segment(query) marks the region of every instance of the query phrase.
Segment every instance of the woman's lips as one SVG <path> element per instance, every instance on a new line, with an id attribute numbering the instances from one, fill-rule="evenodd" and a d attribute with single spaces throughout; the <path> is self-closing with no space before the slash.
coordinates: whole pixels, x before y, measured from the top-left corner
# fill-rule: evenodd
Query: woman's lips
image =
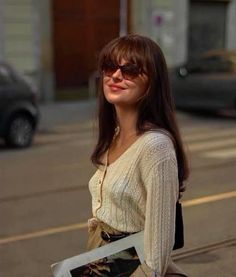
<path id="1" fill-rule="evenodd" d="M 109 85 L 109 88 L 114 91 L 122 90 L 126 89 L 123 87 L 118 85 L 112 84 L 113 85 Z"/>

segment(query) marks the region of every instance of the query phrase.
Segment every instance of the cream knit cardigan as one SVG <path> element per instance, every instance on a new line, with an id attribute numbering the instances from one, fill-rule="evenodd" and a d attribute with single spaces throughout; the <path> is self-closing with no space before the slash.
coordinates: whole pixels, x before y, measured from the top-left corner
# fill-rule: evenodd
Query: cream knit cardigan
<path id="1" fill-rule="evenodd" d="M 104 222 L 119 231 L 128 232 L 136 232 L 144 230 L 144 249 L 145 260 L 147 265 L 156 272 L 157 276 L 164 276 L 169 266 L 172 261 L 170 256 L 174 245 L 175 223 L 175 207 L 179 192 L 177 165 L 175 150 L 171 139 L 165 134 L 157 130 L 146 132 L 141 136 L 115 161 L 107 167 L 105 178 L 101 183 L 104 167 L 99 168 L 89 182 L 89 187 L 92 198 L 92 204 L 93 216 Z"/>

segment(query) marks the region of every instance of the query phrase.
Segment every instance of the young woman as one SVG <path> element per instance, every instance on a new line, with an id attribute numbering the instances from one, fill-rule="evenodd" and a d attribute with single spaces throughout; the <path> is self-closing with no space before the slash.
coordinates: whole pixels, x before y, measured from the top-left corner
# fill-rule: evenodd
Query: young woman
<path id="1" fill-rule="evenodd" d="M 137 256 L 131 251 L 121 255 L 125 263 L 116 267 L 118 260 L 110 261 L 104 260 L 91 266 L 90 276 L 169 276 L 187 276 L 171 261 L 171 253 L 174 245 L 176 201 L 184 190 L 184 182 L 188 176 L 188 168 L 180 136 L 176 122 L 169 84 L 167 66 L 161 50 L 155 42 L 148 38 L 138 35 L 129 35 L 113 40 L 104 47 L 99 56 L 99 68 L 101 75 L 101 88 L 99 94 L 99 132 L 97 144 L 92 155 L 92 162 L 99 168 L 89 182 L 92 201 L 93 218 L 89 220 L 89 236 L 88 249 L 95 248 L 133 233 L 144 230 L 144 239 L 145 263 L 138 265 Z"/>

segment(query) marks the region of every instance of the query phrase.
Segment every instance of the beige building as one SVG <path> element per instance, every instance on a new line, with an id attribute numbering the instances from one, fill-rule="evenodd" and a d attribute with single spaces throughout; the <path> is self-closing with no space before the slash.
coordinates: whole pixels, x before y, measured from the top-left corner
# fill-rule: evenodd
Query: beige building
<path id="1" fill-rule="evenodd" d="M 51 32 L 50 20 L 51 22 L 50 8 L 51 0 L 0 0 L 0 60 L 8 63 L 12 65 L 20 72 L 28 76 L 38 85 L 41 95 L 41 99 L 44 101 L 49 101 L 53 99 L 53 80 L 52 57 L 51 51 L 52 47 Z"/>
<path id="2" fill-rule="evenodd" d="M 236 50 L 236 33 L 235 29 L 236 23 L 236 0 L 146 0 L 137 0 L 132 2 L 132 28 L 135 32 L 145 34 L 151 37 L 160 44 L 166 55 L 169 67 L 184 62 L 186 59 L 198 56 L 201 52 L 216 48 L 223 48 Z"/>
<path id="3" fill-rule="evenodd" d="M 110 0 L 101 0 L 92 2 L 83 0 L 74 3 L 74 7 L 70 6 L 70 1 L 54 0 L 0 0 L 0 60 L 7 61 L 24 74 L 29 75 L 39 86 L 42 100 L 46 102 L 55 99 L 55 87 L 66 86 L 77 86 L 88 81 L 88 76 L 95 70 L 95 55 L 106 41 L 119 35 L 119 19 L 123 17 L 121 7 L 127 6 L 125 13 L 128 31 L 139 33 L 150 37 L 159 43 L 165 54 L 169 67 L 185 62 L 188 58 L 192 58 L 209 49 L 218 48 L 223 48 L 236 50 L 236 0 L 114 0 L 110 6 Z"/>

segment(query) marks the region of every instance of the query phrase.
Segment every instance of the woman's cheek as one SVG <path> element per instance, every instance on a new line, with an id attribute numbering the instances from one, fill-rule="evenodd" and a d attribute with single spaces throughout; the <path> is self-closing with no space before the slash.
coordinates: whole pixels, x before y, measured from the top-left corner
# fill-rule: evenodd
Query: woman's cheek
<path id="1" fill-rule="evenodd" d="M 104 95 L 107 101 L 109 101 L 109 86 L 108 88 L 105 84 L 103 87 L 103 89 Z"/>

